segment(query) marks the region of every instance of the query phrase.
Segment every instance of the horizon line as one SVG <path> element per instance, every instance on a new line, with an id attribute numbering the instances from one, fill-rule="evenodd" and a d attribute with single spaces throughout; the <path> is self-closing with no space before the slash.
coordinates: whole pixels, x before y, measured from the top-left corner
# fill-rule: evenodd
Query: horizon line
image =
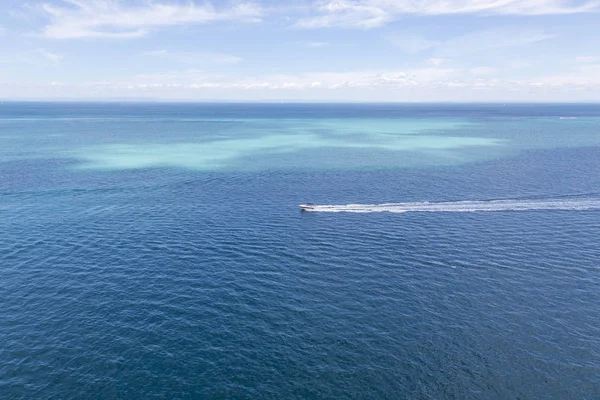
<path id="1" fill-rule="evenodd" d="M 340 101 L 306 100 L 227 100 L 220 99 L 216 100 L 173 99 L 130 99 L 108 98 L 106 99 L 70 98 L 64 99 L 0 99 L 0 105 L 4 103 L 108 103 L 153 103 L 157 104 L 176 103 L 203 104 L 404 104 L 408 105 L 425 104 L 596 104 L 600 105 L 600 100 L 555 101 L 531 100 L 518 101 L 510 100 L 468 101 L 372 101 L 368 100 L 362 101 L 356 101 L 348 100 Z"/>

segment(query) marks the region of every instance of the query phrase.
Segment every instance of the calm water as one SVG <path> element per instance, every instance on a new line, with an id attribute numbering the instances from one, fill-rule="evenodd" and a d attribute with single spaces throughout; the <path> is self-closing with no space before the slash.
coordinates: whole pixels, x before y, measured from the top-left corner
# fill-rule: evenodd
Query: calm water
<path id="1" fill-rule="evenodd" d="M 339 105 L 78 104 L 0 103 L 0 398 L 36 398 L 241 398 L 598 399 L 600 390 L 600 105 Z M 320 205 L 315 212 L 299 212 L 297 205 L 309 201 Z"/>

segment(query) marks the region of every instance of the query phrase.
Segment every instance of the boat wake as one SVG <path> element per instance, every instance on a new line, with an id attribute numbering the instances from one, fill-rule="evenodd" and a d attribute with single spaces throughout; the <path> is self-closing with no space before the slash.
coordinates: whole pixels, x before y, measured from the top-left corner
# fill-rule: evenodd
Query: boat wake
<path id="1" fill-rule="evenodd" d="M 324 205 L 315 205 L 307 212 L 330 212 L 335 213 L 339 212 L 360 213 L 388 212 L 393 213 L 420 212 L 497 212 L 520 211 L 542 211 L 546 210 L 563 211 L 589 211 L 600 210 L 600 198 L 578 198 L 519 199 L 488 200 L 480 201 L 429 202 L 417 202 L 370 204 Z"/>

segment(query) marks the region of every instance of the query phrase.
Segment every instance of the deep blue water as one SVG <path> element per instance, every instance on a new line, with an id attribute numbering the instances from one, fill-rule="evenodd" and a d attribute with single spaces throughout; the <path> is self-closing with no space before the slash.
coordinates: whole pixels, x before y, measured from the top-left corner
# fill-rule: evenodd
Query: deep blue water
<path id="1" fill-rule="evenodd" d="M 596 399 L 600 392 L 600 105 L 432 105 L 148 104 L 0 103 L 0 397 L 9 399 L 160 398 Z M 360 212 L 299 212 L 297 205 L 306 201 L 339 207 L 354 203 Z M 382 203 L 417 204 L 434 210 L 397 213 L 385 212 Z M 557 209 L 546 209 L 543 204 L 561 204 Z M 467 203 L 462 212 L 447 212 Z"/>

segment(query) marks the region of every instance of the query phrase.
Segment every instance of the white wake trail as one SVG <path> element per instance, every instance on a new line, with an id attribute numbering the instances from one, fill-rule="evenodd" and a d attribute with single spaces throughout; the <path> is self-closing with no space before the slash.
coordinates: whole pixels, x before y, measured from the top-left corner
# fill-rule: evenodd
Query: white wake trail
<path id="1" fill-rule="evenodd" d="M 361 213 L 386 212 L 394 213 L 417 212 L 495 212 L 518 211 L 541 211 L 545 210 L 566 211 L 587 211 L 600 210 L 600 198 L 558 198 L 556 199 L 533 199 L 529 200 L 515 199 L 476 201 L 434 202 L 412 202 L 400 203 L 366 204 L 328 205 L 315 205 L 309 212 L 338 212 Z"/>

